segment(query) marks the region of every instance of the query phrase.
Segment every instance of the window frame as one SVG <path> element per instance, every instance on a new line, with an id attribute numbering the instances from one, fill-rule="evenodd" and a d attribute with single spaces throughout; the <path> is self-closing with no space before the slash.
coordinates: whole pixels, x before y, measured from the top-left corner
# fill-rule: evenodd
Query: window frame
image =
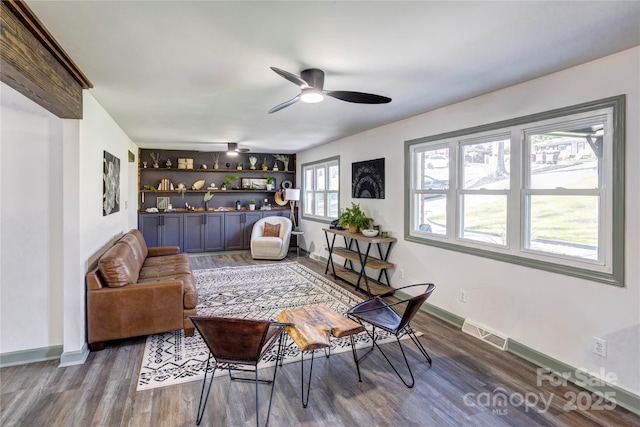
<path id="1" fill-rule="evenodd" d="M 405 141 L 405 198 L 404 239 L 408 241 L 566 275 L 617 286 L 624 286 L 625 206 L 625 111 L 626 95 L 612 97 L 520 117 L 416 139 Z M 510 181 L 511 187 L 508 198 L 508 222 L 509 238 L 505 247 L 499 247 L 450 238 L 450 231 L 446 236 L 416 232 L 412 227 L 415 192 L 412 188 L 412 177 L 415 173 L 412 154 L 416 146 L 449 146 L 449 189 L 447 193 L 447 211 L 448 227 L 454 227 L 453 236 L 459 236 L 460 192 L 463 184 L 460 158 L 463 154 L 460 141 L 501 133 L 513 127 L 532 129 L 537 127 L 539 123 L 549 120 L 559 120 L 564 117 L 585 114 L 597 115 L 598 110 L 611 109 L 611 134 L 609 147 L 605 146 L 603 167 L 609 169 L 611 188 L 605 189 L 605 195 L 601 202 L 609 215 L 604 218 L 601 233 L 609 233 L 610 239 L 599 244 L 599 251 L 605 250 L 603 259 L 606 269 L 588 262 L 575 262 L 575 258 L 569 259 L 560 255 L 534 253 L 524 249 L 525 228 L 521 220 L 525 214 L 524 193 L 532 191 L 524 185 L 528 168 L 523 153 L 528 151 L 524 132 L 512 132 L 511 146 Z"/>
<path id="2" fill-rule="evenodd" d="M 324 223 L 328 224 L 339 217 L 340 207 L 340 175 L 341 171 L 340 162 L 340 155 L 302 164 L 301 167 L 301 196 L 299 213 L 302 219 L 307 220 Z M 327 195 L 330 193 L 336 193 L 338 205 L 337 210 L 339 216 L 335 217 L 313 215 L 305 213 L 306 207 L 307 193 L 317 194 L 322 192 L 325 196 L 325 207 L 328 208 L 329 202 Z M 307 192 L 306 171 L 311 168 L 313 172 L 314 177 L 316 176 L 315 172 L 318 167 L 324 167 L 327 171 L 326 175 L 325 190 L 320 191 L 316 189 L 314 178 L 314 190 Z M 338 191 L 328 190 L 329 186 L 329 176 L 328 169 L 333 166 L 338 166 Z M 326 208 L 324 213 L 327 213 Z"/>

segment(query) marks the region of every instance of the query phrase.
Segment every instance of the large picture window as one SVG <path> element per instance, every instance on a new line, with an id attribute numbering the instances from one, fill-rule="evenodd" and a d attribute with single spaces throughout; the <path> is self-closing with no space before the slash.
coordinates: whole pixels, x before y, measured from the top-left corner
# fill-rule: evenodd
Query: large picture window
<path id="1" fill-rule="evenodd" d="M 624 96 L 620 96 L 520 118 L 405 142 L 407 208 L 404 237 L 408 240 L 617 285 L 623 285 L 624 211 Z"/>
<path id="2" fill-rule="evenodd" d="M 317 162 L 302 165 L 302 186 L 303 190 L 302 205 L 302 217 L 306 219 L 325 221 L 330 221 L 338 218 L 339 214 L 340 167 L 339 162 L 339 157 L 335 157 Z"/>

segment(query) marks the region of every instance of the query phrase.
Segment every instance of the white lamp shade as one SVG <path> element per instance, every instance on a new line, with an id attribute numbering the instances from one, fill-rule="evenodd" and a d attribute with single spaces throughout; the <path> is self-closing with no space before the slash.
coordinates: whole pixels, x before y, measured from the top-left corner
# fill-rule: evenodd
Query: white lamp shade
<path id="1" fill-rule="evenodd" d="M 290 188 L 285 190 L 285 199 L 291 201 L 299 201 L 300 199 L 300 189 L 299 189 Z"/>

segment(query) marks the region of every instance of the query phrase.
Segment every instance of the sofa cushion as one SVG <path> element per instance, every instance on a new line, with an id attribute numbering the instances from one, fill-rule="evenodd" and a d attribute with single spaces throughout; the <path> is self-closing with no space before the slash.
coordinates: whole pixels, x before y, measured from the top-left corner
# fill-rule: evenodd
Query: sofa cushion
<path id="1" fill-rule="evenodd" d="M 146 257 L 143 252 L 139 242 L 137 238 L 131 233 L 127 233 L 118 241 L 128 244 L 131 248 L 133 252 L 138 270 L 142 268 L 144 261 Z"/>
<path id="2" fill-rule="evenodd" d="M 121 287 L 138 281 L 139 271 L 134 253 L 131 247 L 127 243 L 119 241 L 106 252 L 100 259 L 98 265 L 100 272 L 108 287 Z"/>
<path id="3" fill-rule="evenodd" d="M 166 276 L 168 274 L 181 273 L 190 274 L 192 272 L 188 255 L 182 252 L 181 254 L 169 255 L 158 257 L 154 257 L 146 258 L 140 271 L 140 277 L 149 277 L 153 276 L 158 277 Z"/>
<path id="4" fill-rule="evenodd" d="M 156 276 L 140 277 L 139 283 L 150 283 L 174 280 L 181 280 L 183 283 L 183 303 L 184 309 L 195 309 L 198 302 L 198 296 L 193 279 L 192 273 L 176 273 L 174 274 L 168 274 L 164 276 Z"/>
<path id="5" fill-rule="evenodd" d="M 143 255 L 143 259 L 147 258 L 148 254 L 148 248 L 141 232 L 137 229 L 133 229 L 126 233 L 132 235 L 138 240 L 140 247 L 140 249 Z"/>
<path id="6" fill-rule="evenodd" d="M 264 225 L 263 236 L 266 237 L 279 237 L 280 231 L 280 224 L 272 224 L 268 222 L 265 222 Z"/>

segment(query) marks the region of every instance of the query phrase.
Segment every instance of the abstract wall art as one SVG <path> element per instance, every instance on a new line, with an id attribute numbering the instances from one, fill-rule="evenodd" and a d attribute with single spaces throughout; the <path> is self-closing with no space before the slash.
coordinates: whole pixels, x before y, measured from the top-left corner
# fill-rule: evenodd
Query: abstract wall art
<path id="1" fill-rule="evenodd" d="M 352 163 L 352 198 L 366 198 L 385 199 L 385 158 Z"/>
<path id="2" fill-rule="evenodd" d="M 120 159 L 104 150 L 103 155 L 103 217 L 119 211 L 120 205 Z"/>

